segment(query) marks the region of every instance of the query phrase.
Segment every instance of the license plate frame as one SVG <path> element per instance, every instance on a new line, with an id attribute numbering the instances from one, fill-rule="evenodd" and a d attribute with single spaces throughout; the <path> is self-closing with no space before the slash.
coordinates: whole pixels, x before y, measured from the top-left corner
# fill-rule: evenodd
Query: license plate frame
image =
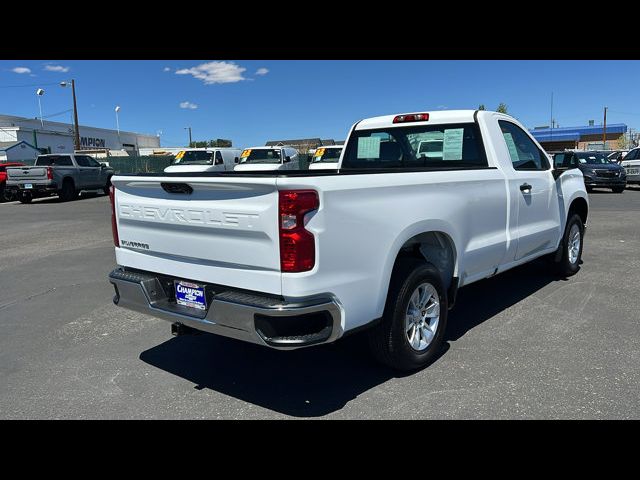
<path id="1" fill-rule="evenodd" d="M 206 310 L 207 306 L 205 285 L 204 285 L 182 280 L 174 280 L 174 290 L 176 302 L 179 305 L 201 312 Z"/>

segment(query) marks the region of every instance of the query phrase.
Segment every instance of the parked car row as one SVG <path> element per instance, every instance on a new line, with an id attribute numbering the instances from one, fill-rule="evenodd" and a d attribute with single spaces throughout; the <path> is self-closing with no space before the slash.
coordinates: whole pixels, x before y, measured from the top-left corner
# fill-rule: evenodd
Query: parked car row
<path id="1" fill-rule="evenodd" d="M 187 173 L 233 171 L 245 172 L 258 171 L 301 170 L 300 153 L 295 148 L 287 146 L 257 146 L 242 150 L 231 148 L 213 148 L 185 149 L 177 154 L 172 164 L 164 169 L 164 173 Z M 309 165 L 309 169 L 336 169 L 343 146 L 327 146 L 316 149 Z"/>
<path id="2" fill-rule="evenodd" d="M 590 151 L 568 150 L 560 152 L 552 152 L 555 165 L 570 168 L 577 168 L 582 171 L 586 188 L 589 192 L 596 188 L 609 188 L 616 193 L 622 193 L 627 185 L 640 184 L 640 146 L 628 151 L 623 150 L 609 151 Z"/>

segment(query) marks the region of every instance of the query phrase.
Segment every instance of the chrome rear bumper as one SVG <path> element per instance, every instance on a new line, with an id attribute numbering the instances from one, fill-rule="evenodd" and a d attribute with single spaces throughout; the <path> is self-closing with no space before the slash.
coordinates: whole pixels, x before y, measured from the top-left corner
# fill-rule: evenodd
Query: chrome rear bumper
<path id="1" fill-rule="evenodd" d="M 211 286 L 212 290 L 207 309 L 201 313 L 176 304 L 167 288 L 166 279 L 151 272 L 129 271 L 118 267 L 109 274 L 109 281 L 114 285 L 115 293 L 113 300 L 116 305 L 163 319 L 172 323 L 179 323 L 195 329 L 279 349 L 292 349 L 335 341 L 342 335 L 342 311 L 336 299 L 329 295 L 286 302 L 280 298 L 257 293 L 248 293 Z"/>

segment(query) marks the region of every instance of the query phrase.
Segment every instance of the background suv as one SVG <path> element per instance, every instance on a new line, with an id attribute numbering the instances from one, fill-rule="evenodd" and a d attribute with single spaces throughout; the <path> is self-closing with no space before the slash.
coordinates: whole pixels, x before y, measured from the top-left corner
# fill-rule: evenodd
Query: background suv
<path id="1" fill-rule="evenodd" d="M 622 193 L 626 186 L 626 174 L 625 170 L 622 166 L 615 163 L 611 163 L 607 157 L 601 152 L 587 151 L 567 151 L 554 154 L 554 164 L 559 167 L 579 168 L 583 173 L 585 185 L 588 191 L 592 191 L 593 188 L 611 188 L 614 193 Z"/>

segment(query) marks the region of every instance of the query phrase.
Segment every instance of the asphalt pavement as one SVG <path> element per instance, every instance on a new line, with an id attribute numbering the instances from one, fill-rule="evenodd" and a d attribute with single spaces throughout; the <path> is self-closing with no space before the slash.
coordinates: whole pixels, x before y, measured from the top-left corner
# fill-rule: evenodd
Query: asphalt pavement
<path id="1" fill-rule="evenodd" d="M 290 352 L 281 352 L 207 334 L 172 338 L 168 322 L 115 307 L 107 275 L 115 266 L 108 197 L 100 195 L 60 204 L 56 198 L 35 201 L 29 205 L 0 202 L 0 418 L 190 419 L 355 418 L 494 419 L 640 419 L 640 188 L 619 193 L 590 193 L 591 209 L 581 271 L 566 281 L 549 275 L 546 263 L 537 261 L 460 290 L 457 307 L 450 314 L 446 345 L 437 361 L 428 368 L 410 375 L 400 375 L 373 362 L 362 338 L 357 335 L 330 345 Z"/>

